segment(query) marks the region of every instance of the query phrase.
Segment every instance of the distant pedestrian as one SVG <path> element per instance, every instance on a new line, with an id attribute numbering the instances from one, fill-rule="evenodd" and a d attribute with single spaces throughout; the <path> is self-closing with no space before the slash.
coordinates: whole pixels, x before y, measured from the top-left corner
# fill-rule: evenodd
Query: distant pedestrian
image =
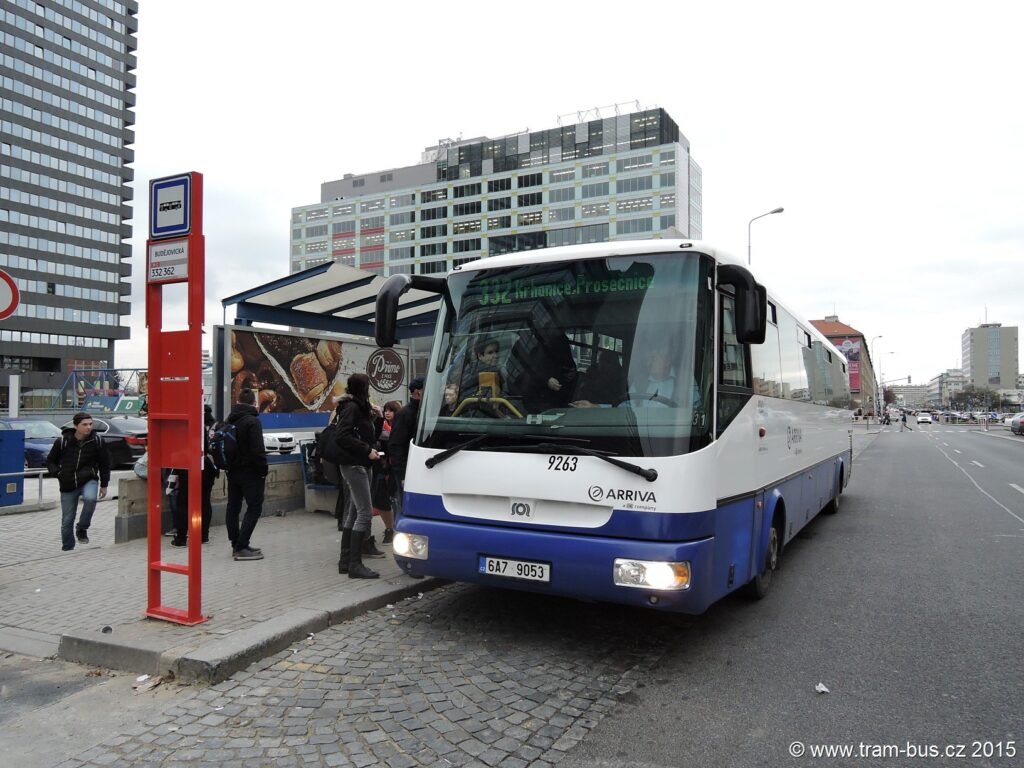
<path id="1" fill-rule="evenodd" d="M 410 402 L 400 409 L 395 417 L 388 446 L 389 458 L 393 474 L 394 499 L 393 508 L 395 519 L 399 519 L 403 511 L 404 495 L 404 485 L 410 444 L 415 434 L 424 383 L 423 377 L 416 377 L 409 384 Z"/>
<path id="2" fill-rule="evenodd" d="M 901 418 L 901 433 L 905 429 L 912 432 L 912 430 L 907 423 L 907 417 L 906 412 L 903 412 Z"/>
<path id="3" fill-rule="evenodd" d="M 57 476 L 61 498 L 62 518 L 61 527 L 62 551 L 74 550 L 76 540 L 84 544 L 89 543 L 88 532 L 97 501 L 106 497 L 110 474 L 110 459 L 100 435 L 93 433 L 93 421 L 90 414 L 82 412 L 73 415 L 73 428 L 65 429 L 60 438 L 56 439 L 47 457 L 47 465 L 50 472 Z M 79 498 L 83 501 L 81 514 L 75 526 Z"/>
<path id="4" fill-rule="evenodd" d="M 227 470 L 227 488 L 226 525 L 235 560 L 263 560 L 262 550 L 251 546 L 250 539 L 262 512 L 268 467 L 262 427 L 256 407 L 256 392 L 251 389 L 243 389 L 227 420 L 229 425 L 234 425 L 237 450 L 237 456 Z M 243 499 L 246 505 L 246 512 L 240 527 L 239 520 Z"/>

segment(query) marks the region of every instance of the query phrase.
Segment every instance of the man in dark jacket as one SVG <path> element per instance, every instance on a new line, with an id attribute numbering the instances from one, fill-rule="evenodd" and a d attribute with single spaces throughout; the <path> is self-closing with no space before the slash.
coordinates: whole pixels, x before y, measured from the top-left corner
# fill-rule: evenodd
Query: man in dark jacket
<path id="1" fill-rule="evenodd" d="M 226 525 L 235 560 L 263 560 L 261 549 L 250 546 L 250 538 L 261 515 L 268 467 L 262 427 L 255 404 L 255 390 L 243 389 L 227 421 L 235 426 L 235 436 L 237 443 L 237 456 L 227 471 L 227 488 Z M 243 498 L 246 504 L 246 512 L 240 528 L 239 521 Z"/>
<path id="2" fill-rule="evenodd" d="M 403 512 L 404 484 L 410 444 L 415 434 L 418 418 L 418 413 L 424 385 L 424 378 L 418 377 L 412 380 L 409 385 L 410 402 L 399 410 L 395 417 L 388 446 L 388 454 L 396 484 L 393 506 L 396 522 Z"/>
<path id="3" fill-rule="evenodd" d="M 74 428 L 65 430 L 61 437 L 55 441 L 47 457 L 48 470 L 57 476 L 61 495 L 62 518 L 61 531 L 63 552 L 75 549 L 75 538 L 82 543 L 89 543 L 87 532 L 98 500 L 105 498 L 110 477 L 110 466 L 109 455 L 98 434 L 93 434 L 93 419 L 88 413 L 80 412 L 73 416 Z M 83 501 L 81 514 L 75 527 L 75 520 L 79 498 Z"/>

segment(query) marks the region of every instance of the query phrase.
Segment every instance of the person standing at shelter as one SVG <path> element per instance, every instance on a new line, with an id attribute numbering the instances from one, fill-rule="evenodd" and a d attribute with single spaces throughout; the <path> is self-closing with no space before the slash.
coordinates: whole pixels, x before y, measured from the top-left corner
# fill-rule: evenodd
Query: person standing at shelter
<path id="1" fill-rule="evenodd" d="M 210 405 L 204 405 L 203 456 L 201 506 L 201 529 L 202 543 L 208 543 L 210 526 L 212 518 L 212 487 L 219 473 L 210 453 L 210 440 L 212 429 L 215 423 Z M 176 491 L 175 510 L 175 522 L 176 534 L 170 544 L 176 547 L 183 547 L 187 546 L 188 526 L 188 472 L 184 470 L 174 470 L 181 480 Z"/>
<path id="2" fill-rule="evenodd" d="M 395 416 L 388 447 L 390 464 L 392 468 L 394 489 L 393 505 L 394 519 L 398 520 L 402 513 L 404 498 L 404 482 L 410 444 L 415 433 L 424 385 L 424 377 L 416 377 L 409 384 L 410 402 L 402 407 Z"/>
<path id="3" fill-rule="evenodd" d="M 89 543 L 88 532 L 97 501 L 106 497 L 110 474 L 110 462 L 108 453 L 99 435 L 93 433 L 93 421 L 90 414 L 81 411 L 73 416 L 73 429 L 69 428 L 54 443 L 47 457 L 47 465 L 50 473 L 57 476 L 61 498 L 62 518 L 61 527 L 62 551 L 74 550 L 76 540 L 84 544 Z M 76 527 L 75 522 L 79 498 L 82 498 L 82 511 Z"/>
<path id="4" fill-rule="evenodd" d="M 268 468 L 262 425 L 258 418 L 255 390 L 243 389 L 228 418 L 228 425 L 234 425 L 237 448 L 237 456 L 227 471 L 227 488 L 226 525 L 235 560 L 256 560 L 263 559 L 262 551 L 250 545 L 251 536 L 261 515 L 264 500 L 265 484 Z M 246 505 L 246 512 L 240 527 L 239 520 L 243 499 Z"/>
<path id="5" fill-rule="evenodd" d="M 374 419 L 374 410 L 369 401 L 369 378 L 364 374 L 352 374 L 347 381 L 347 393 L 341 399 L 337 407 L 338 416 L 337 443 L 340 455 L 339 466 L 350 496 L 350 502 L 346 505 L 338 567 L 340 573 L 347 573 L 350 579 L 376 579 L 380 575 L 362 564 L 363 544 L 369 537 L 372 518 L 371 480 L 371 466 L 381 457 L 375 447 L 380 434 L 382 419 Z"/>

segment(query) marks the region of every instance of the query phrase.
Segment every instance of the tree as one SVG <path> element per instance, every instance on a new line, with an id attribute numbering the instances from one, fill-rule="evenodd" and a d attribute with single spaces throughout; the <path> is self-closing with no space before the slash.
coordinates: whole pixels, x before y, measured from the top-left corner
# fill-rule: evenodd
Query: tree
<path id="1" fill-rule="evenodd" d="M 896 395 L 890 388 L 886 387 L 883 391 L 883 401 L 886 406 L 894 404 L 896 400 Z"/>

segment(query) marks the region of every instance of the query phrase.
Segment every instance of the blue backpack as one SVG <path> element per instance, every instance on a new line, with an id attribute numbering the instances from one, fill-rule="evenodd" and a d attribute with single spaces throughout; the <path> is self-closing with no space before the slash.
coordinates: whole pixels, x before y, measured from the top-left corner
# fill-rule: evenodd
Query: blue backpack
<path id="1" fill-rule="evenodd" d="M 214 426 L 209 445 L 211 455 L 217 470 L 227 471 L 232 469 L 237 463 L 239 455 L 236 424 L 227 422 L 219 422 Z"/>

